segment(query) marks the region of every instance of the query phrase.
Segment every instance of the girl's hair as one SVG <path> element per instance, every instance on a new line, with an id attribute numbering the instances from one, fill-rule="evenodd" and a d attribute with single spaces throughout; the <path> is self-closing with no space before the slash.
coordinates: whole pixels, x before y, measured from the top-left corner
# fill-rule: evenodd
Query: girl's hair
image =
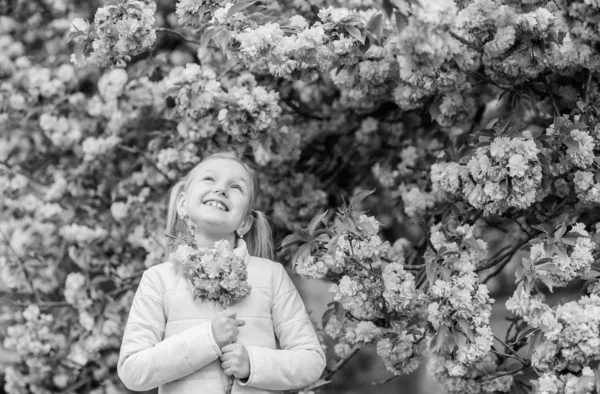
<path id="1" fill-rule="evenodd" d="M 270 259 L 273 259 L 273 245 L 271 229 L 266 216 L 261 212 L 253 209 L 259 188 L 258 178 L 255 169 L 243 161 L 242 157 L 243 153 L 238 147 L 232 146 L 221 148 L 206 155 L 200 161 L 191 171 L 172 187 L 170 193 L 167 218 L 167 224 L 166 231 L 168 235 L 177 236 L 185 233 L 187 225 L 184 220 L 180 219 L 177 213 L 177 200 L 180 193 L 186 191 L 189 186 L 194 170 L 203 162 L 209 159 L 216 158 L 222 158 L 234 160 L 245 168 L 252 180 L 247 214 L 251 214 L 253 219 L 251 227 L 245 235 L 249 253 L 254 256 Z"/>

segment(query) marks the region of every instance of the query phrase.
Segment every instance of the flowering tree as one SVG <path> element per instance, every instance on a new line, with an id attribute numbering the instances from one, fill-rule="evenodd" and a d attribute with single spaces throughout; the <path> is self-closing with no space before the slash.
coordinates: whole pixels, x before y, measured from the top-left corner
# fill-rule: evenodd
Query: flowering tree
<path id="1" fill-rule="evenodd" d="M 262 184 L 260 205 L 275 222 L 279 242 L 285 235 L 283 259 L 290 258 L 299 275 L 331 281 L 334 300 L 318 326 L 333 344 L 335 354 L 323 379 L 306 391 L 319 389 L 361 348 L 373 345 L 393 377 L 413 372 L 426 359 L 431 374 L 451 392 L 591 393 L 600 389 L 600 267 L 595 266 L 600 179 L 596 153 L 600 148 L 599 33 L 600 5 L 590 1 L 418 0 L 173 1 L 113 0 L 103 3 L 61 0 L 17 1 L 0 4 L 0 149 L 1 219 L 0 272 L 11 291 L 2 304 L 4 346 L 16 351 L 21 360 L 5 370 L 5 390 L 10 393 L 115 392 L 124 390 L 115 373 L 122 330 L 142 270 L 164 259 L 165 194 L 178 177 L 196 164 L 202 151 L 228 143 L 240 144 L 259 168 Z M 517 271 L 506 307 L 513 313 L 507 333 L 494 333 L 489 326 L 493 303 L 486 285 L 511 269 Z M 569 302 L 553 305 L 544 297 L 561 289 L 575 295 Z"/>

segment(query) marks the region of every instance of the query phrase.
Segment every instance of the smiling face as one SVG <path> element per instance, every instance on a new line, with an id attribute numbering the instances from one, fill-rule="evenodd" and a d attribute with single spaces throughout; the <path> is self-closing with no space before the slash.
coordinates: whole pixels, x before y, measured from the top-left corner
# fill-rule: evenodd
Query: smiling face
<path id="1" fill-rule="evenodd" d="M 249 206 L 253 192 L 252 187 L 252 179 L 242 164 L 233 159 L 220 157 L 215 157 L 203 161 L 192 171 L 187 189 L 181 193 L 178 202 L 178 211 L 188 216 L 191 221 L 197 226 L 196 234 L 212 242 L 213 239 L 228 239 L 235 238 L 235 231 L 239 229 L 243 232 L 247 231 L 247 222 L 252 220 L 249 216 Z"/>

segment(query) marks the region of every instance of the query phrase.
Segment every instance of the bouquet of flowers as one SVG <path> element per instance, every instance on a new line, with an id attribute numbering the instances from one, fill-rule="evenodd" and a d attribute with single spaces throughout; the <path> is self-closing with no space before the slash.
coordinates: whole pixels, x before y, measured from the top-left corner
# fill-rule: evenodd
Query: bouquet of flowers
<path id="1" fill-rule="evenodd" d="M 223 240 L 215 243 L 214 248 L 210 249 L 197 248 L 194 243 L 179 244 L 176 249 L 170 256 L 170 260 L 181 274 L 192 284 L 194 289 L 193 294 L 195 300 L 200 299 L 218 303 L 224 308 L 238 302 L 250 293 L 251 287 L 247 282 L 247 268 L 244 260 L 235 254 L 228 241 Z"/>
<path id="2" fill-rule="evenodd" d="M 174 265 L 177 271 L 193 285 L 193 291 L 194 301 L 199 299 L 217 303 L 225 308 L 245 298 L 251 292 L 251 287 L 247 280 L 247 267 L 245 261 L 235 253 L 228 241 L 222 240 L 215 243 L 213 249 L 198 248 L 193 239 L 193 229 L 191 230 L 192 238 L 186 236 L 181 238 L 168 235 L 179 243 L 169 259 Z M 225 394 L 230 394 L 232 389 L 235 377 L 231 376 Z"/>

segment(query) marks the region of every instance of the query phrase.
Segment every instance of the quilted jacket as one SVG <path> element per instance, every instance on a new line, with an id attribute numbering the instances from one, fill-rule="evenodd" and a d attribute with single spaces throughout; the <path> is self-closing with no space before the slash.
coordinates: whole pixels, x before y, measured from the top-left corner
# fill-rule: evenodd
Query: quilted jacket
<path id="1" fill-rule="evenodd" d="M 193 301 L 191 283 L 176 273 L 173 263 L 167 262 L 145 270 L 134 298 L 124 333 L 118 364 L 118 373 L 125 386 L 134 391 L 142 391 L 159 387 L 159 394 L 223 394 L 229 379 L 220 367 L 220 350 L 212 334 L 211 319 L 223 308 L 204 301 Z M 281 264 L 249 255 L 245 244 L 242 240 L 234 251 L 247 262 L 248 280 L 252 287 L 250 295 L 226 309 L 237 312 L 237 318 L 245 320 L 245 325 L 239 328 L 238 342 L 246 346 L 250 361 L 250 376 L 246 382 L 235 381 L 232 394 L 270 393 L 277 391 L 303 387 L 317 380 L 325 367 L 325 357 L 303 303 L 294 285 Z"/>

